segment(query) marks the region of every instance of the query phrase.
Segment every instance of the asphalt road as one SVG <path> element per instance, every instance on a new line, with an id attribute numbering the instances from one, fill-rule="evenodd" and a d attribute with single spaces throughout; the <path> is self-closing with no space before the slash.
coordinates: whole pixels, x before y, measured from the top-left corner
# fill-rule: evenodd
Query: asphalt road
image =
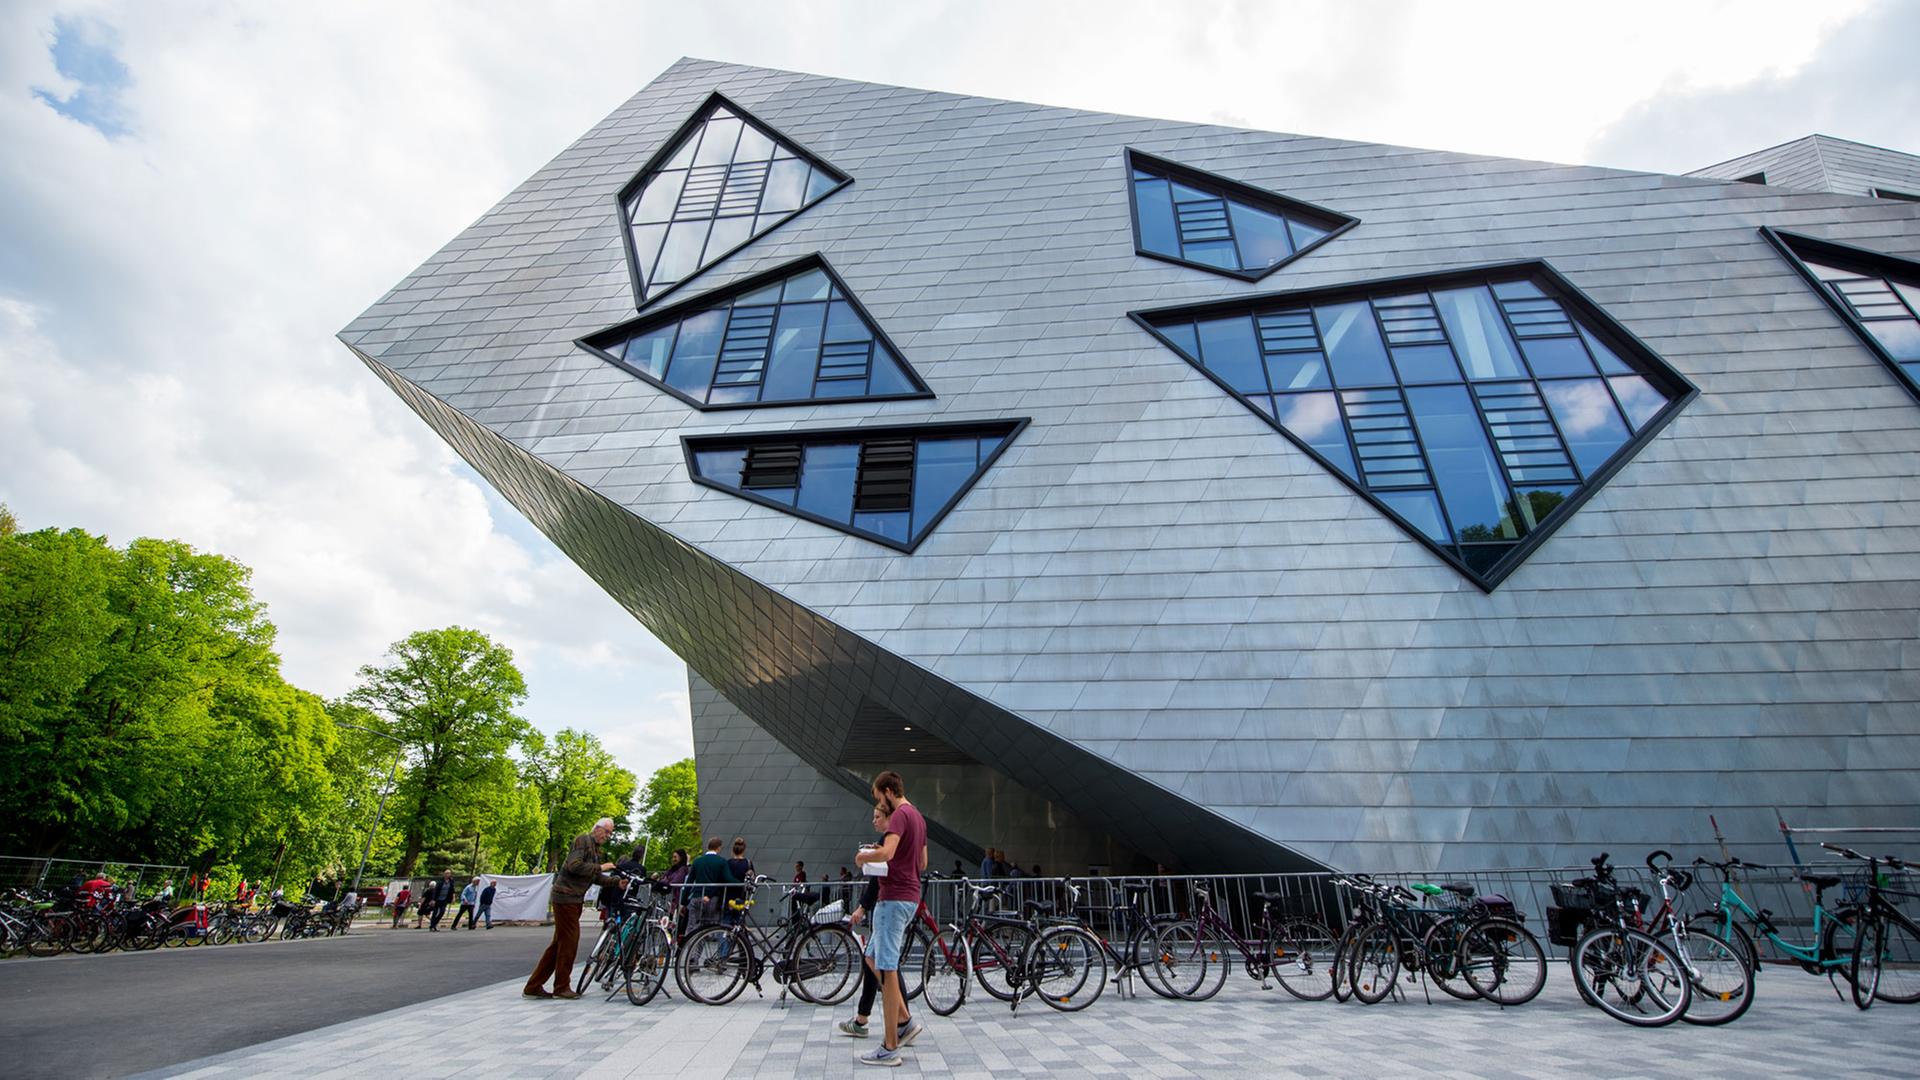
<path id="1" fill-rule="evenodd" d="M 548 927 L 498 927 L 490 931 L 396 931 L 359 928 L 344 937 L 247 945 L 205 946 L 128 954 L 0 961 L 0 1075 L 15 1078 L 117 1077 L 216 1054 L 528 974 L 550 935 Z"/>

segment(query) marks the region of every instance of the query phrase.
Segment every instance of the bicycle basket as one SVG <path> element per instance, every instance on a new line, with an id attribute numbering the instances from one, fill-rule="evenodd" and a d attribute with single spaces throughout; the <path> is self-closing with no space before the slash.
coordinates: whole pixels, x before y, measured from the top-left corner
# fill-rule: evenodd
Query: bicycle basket
<path id="1" fill-rule="evenodd" d="M 1589 910 L 1595 906 L 1595 899 L 1591 880 L 1585 879 L 1564 883 L 1556 883 L 1549 886 L 1553 904 L 1556 908 L 1578 911 Z"/>
<path id="2" fill-rule="evenodd" d="M 1549 906 L 1546 910 L 1547 936 L 1553 945 L 1573 946 L 1584 932 L 1591 909 L 1571 907 Z"/>
<path id="3" fill-rule="evenodd" d="M 846 917 L 843 900 L 835 900 L 823 906 L 812 914 L 810 921 L 816 925 L 842 922 Z"/>
<path id="4" fill-rule="evenodd" d="M 1520 922 L 1524 922 L 1525 918 L 1510 899 L 1500 893 L 1486 893 L 1477 898 L 1479 903 L 1483 906 L 1488 916 Z"/>

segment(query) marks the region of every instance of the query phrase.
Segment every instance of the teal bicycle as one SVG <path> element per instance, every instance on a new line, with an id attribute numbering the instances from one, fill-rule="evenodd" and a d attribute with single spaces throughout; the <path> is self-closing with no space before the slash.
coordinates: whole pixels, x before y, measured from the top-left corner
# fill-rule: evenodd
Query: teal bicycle
<path id="1" fill-rule="evenodd" d="M 1843 884 L 1843 877 L 1800 871 L 1794 876 L 1814 891 L 1811 942 L 1801 943 L 1784 939 L 1770 909 L 1756 909 L 1742 897 L 1733 882 L 1734 871 L 1768 869 L 1733 858 L 1720 863 L 1697 857 L 1693 864 L 1718 869 L 1722 877 L 1719 899 L 1708 909 L 1688 919 L 1688 930 L 1705 930 L 1732 944 L 1757 977 L 1763 964 L 1791 964 L 1813 974 L 1852 981 L 1852 962 L 1857 928 L 1864 906 L 1848 900 L 1829 908 L 1825 900 L 1827 891 Z M 1762 956 L 1755 937 L 1765 941 L 1774 954 Z"/>

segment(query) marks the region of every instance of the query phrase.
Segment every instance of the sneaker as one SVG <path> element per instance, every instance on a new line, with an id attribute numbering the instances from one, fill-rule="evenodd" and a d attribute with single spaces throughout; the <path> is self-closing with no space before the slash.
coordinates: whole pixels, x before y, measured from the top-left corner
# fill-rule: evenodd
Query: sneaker
<path id="1" fill-rule="evenodd" d="M 861 1038 L 869 1037 L 869 1026 L 852 1019 L 848 1019 L 839 1023 L 836 1028 L 842 1033 L 850 1037 Z"/>
<path id="2" fill-rule="evenodd" d="M 898 1049 L 890 1050 L 883 1047 L 878 1047 L 871 1052 L 860 1056 L 856 1059 L 860 1064 L 867 1065 L 890 1067 L 898 1067 L 903 1063 L 904 1057 Z"/>
<path id="3" fill-rule="evenodd" d="M 910 1019 L 901 1023 L 898 1033 L 897 1042 L 899 1048 L 903 1049 L 911 1044 L 923 1030 L 923 1026 Z"/>

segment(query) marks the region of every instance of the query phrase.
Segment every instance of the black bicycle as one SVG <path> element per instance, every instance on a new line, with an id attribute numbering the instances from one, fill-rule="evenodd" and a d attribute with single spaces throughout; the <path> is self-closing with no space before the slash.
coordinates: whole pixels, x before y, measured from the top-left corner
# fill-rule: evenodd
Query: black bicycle
<path id="1" fill-rule="evenodd" d="M 1913 870 L 1911 864 L 1890 856 L 1871 857 L 1838 845 L 1823 842 L 1821 846 L 1848 859 L 1866 862 L 1866 898 L 1850 961 L 1853 1001 L 1860 1010 L 1866 1010 L 1877 1000 L 1903 1004 L 1920 1003 L 1920 927 L 1888 898 L 1920 899 L 1914 891 L 1894 888 L 1890 875 Z"/>
<path id="2" fill-rule="evenodd" d="M 859 982 L 860 950 L 851 932 L 838 921 L 815 923 L 810 916 L 820 902 L 820 893 L 795 886 L 783 890 L 789 912 L 773 928 L 762 928 L 752 922 L 753 897 L 726 899 L 725 909 L 736 921 L 706 925 L 690 934 L 682 944 L 675 968 L 676 981 L 688 999 L 711 1005 L 723 1005 L 735 1000 L 749 983 L 762 993 L 761 980 L 769 971 L 780 986 L 808 1003 L 836 1005 L 850 997 Z M 772 884 L 772 879 L 760 875 L 752 885 Z"/>

